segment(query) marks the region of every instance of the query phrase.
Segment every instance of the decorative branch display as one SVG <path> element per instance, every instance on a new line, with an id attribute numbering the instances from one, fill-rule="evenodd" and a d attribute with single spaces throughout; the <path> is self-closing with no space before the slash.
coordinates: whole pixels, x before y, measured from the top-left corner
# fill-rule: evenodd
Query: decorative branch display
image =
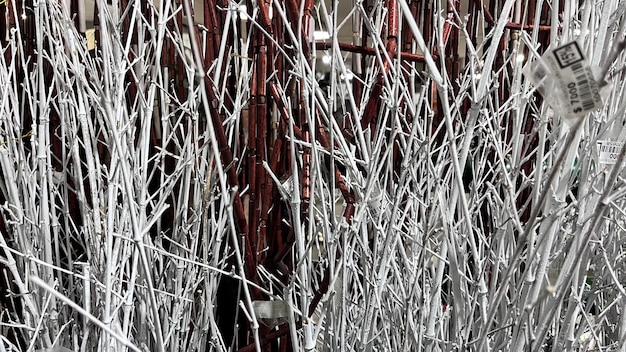
<path id="1" fill-rule="evenodd" d="M 626 4 L 619 1 L 494 0 L 446 1 L 388 0 L 353 0 L 347 9 L 337 1 L 117 0 L 0 0 L 0 326 L 0 351 L 626 351 L 626 213 L 624 63 Z"/>

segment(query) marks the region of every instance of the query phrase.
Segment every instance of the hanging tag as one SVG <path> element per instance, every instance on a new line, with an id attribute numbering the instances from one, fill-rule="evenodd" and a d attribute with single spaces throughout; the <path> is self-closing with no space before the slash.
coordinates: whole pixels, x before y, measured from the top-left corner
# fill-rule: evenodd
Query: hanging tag
<path id="1" fill-rule="evenodd" d="M 599 109 L 602 105 L 602 101 L 599 87 L 594 77 L 593 72 L 577 42 L 574 41 L 553 49 L 548 49 L 541 58 L 529 65 L 524 70 L 525 75 L 545 98 L 547 103 L 557 112 L 570 119 L 577 119 L 592 111 Z"/>
<path id="2" fill-rule="evenodd" d="M 612 141 L 608 141 L 597 141 L 598 153 L 598 162 L 602 164 L 615 164 L 617 161 L 620 152 L 625 142 Z"/>
<path id="3" fill-rule="evenodd" d="M 273 329 L 275 327 L 284 323 L 288 322 L 287 316 L 288 317 L 291 311 L 287 302 L 279 300 L 273 301 L 253 301 L 252 304 L 255 315 L 262 323 Z"/>

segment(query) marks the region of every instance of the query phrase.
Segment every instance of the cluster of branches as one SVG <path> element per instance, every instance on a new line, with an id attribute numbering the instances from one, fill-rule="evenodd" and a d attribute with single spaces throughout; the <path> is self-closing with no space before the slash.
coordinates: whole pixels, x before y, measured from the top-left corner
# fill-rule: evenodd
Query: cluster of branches
<path id="1" fill-rule="evenodd" d="M 194 13 L 192 1 L 95 1 L 95 48 L 89 51 L 76 1 L 8 0 L 0 3 L 3 16 L 0 64 L 0 196 L 1 351 L 22 351 L 63 346 L 72 350 L 194 351 L 477 350 L 554 351 L 578 349 L 616 350 L 626 345 L 625 279 L 626 185 L 622 168 L 626 149 L 622 147 L 616 164 L 602 164 L 597 157 L 599 140 L 625 140 L 623 48 L 625 5 L 616 0 L 574 2 L 513 0 L 470 3 L 406 0 L 355 1 L 348 13 L 339 13 L 338 2 L 204 0 L 201 13 Z M 556 114 L 521 73 L 548 47 L 576 39 L 589 61 L 606 78 L 603 107 L 578 120 Z M 336 34 L 351 23 L 354 42 L 340 43 Z M 327 77 L 318 71 L 321 51 L 329 55 Z M 326 42 L 314 41 L 315 28 L 332 33 Z"/>

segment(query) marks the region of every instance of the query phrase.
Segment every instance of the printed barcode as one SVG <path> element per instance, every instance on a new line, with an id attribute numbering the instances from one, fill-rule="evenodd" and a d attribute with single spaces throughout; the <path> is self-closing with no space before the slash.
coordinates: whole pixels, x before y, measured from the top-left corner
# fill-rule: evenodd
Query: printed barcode
<path id="1" fill-rule="evenodd" d="M 589 111 L 594 109 L 595 103 L 593 97 L 590 83 L 587 79 L 586 73 L 584 68 L 580 62 L 579 62 L 572 65 L 572 69 L 576 80 L 576 84 L 579 88 L 579 96 L 582 101 L 582 107 L 583 111 Z"/>
<path id="2" fill-rule="evenodd" d="M 602 144 L 600 147 L 600 152 L 603 153 L 616 153 L 621 149 L 621 145 L 608 145 Z"/>

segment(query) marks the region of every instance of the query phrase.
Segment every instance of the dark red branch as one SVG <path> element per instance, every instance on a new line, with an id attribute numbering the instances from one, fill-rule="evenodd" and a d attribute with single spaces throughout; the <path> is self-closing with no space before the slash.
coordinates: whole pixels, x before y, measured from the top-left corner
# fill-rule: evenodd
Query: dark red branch
<path id="1" fill-rule="evenodd" d="M 360 46 L 356 46 L 351 44 L 345 43 L 339 43 L 339 48 L 344 51 L 374 56 L 376 55 L 377 51 L 376 49 L 370 47 Z M 411 62 L 425 62 L 423 55 L 404 52 L 397 52 L 390 58 L 399 58 Z M 327 50 L 332 48 L 332 43 L 322 42 L 316 42 L 316 50 Z M 434 56 L 433 58 L 435 59 L 438 57 Z"/>

